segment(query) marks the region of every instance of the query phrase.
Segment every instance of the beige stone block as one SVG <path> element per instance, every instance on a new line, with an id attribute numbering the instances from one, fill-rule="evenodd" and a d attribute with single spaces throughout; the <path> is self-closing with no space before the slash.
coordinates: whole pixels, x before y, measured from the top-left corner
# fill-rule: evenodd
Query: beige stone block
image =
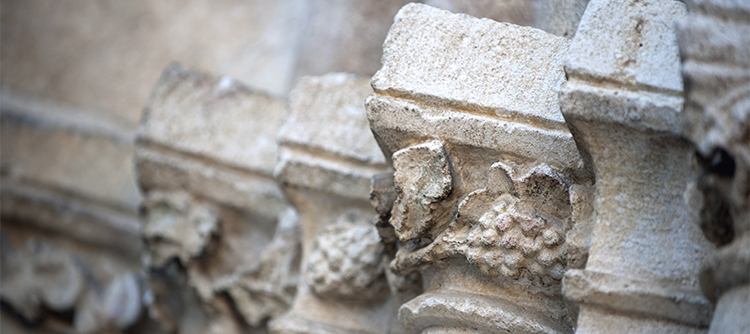
<path id="1" fill-rule="evenodd" d="M 363 106 L 364 100 L 372 91 L 367 78 L 354 78 L 350 75 L 341 73 L 318 77 L 309 77 L 301 79 L 289 99 L 288 113 L 279 134 L 282 144 L 289 146 L 301 146 L 318 151 L 323 151 L 344 158 L 351 158 L 360 162 L 377 166 L 385 164 L 385 159 L 381 150 L 374 142 L 372 136 L 356 130 L 368 128 L 368 124 Z"/>
<path id="2" fill-rule="evenodd" d="M 2 119 L 2 169 L 4 178 L 44 185 L 62 191 L 70 192 L 80 196 L 134 213 L 141 198 L 136 185 L 134 170 L 132 163 L 134 133 L 117 129 L 115 125 L 93 115 L 79 113 L 29 99 L 17 99 L 4 95 Z"/>
<path id="3" fill-rule="evenodd" d="M 3 102 L 0 159 L 1 183 L 0 188 L 3 219 L 13 223 L 33 226 L 105 248 L 111 248 L 123 251 L 136 258 L 141 250 L 140 225 L 137 216 L 137 209 L 141 196 L 137 189 L 133 163 L 133 134 L 119 129 L 109 120 L 31 99 L 4 95 Z"/>
<path id="4" fill-rule="evenodd" d="M 276 177 L 283 183 L 328 192 L 345 197 L 368 200 L 371 175 L 384 171 L 386 167 L 384 156 L 368 129 L 368 124 L 363 103 L 364 99 L 372 92 L 367 79 L 356 77 L 350 74 L 337 73 L 318 77 L 303 77 L 290 95 L 289 109 L 279 134 L 281 149 L 279 162 L 276 167 Z"/>
<path id="5" fill-rule="evenodd" d="M 662 92 L 669 94 L 679 94 L 682 90 L 682 80 L 679 74 L 679 56 L 676 45 L 676 35 L 674 31 L 674 24 L 676 19 L 685 15 L 686 11 L 684 4 L 673 1 L 618 2 L 590 1 L 573 42 L 577 47 L 571 47 L 565 66 L 567 73 L 572 76 L 633 87 L 640 90 Z"/>
<path id="6" fill-rule="evenodd" d="M 285 208 L 282 192 L 272 178 L 273 167 L 277 158 L 275 137 L 280 125 L 284 103 L 261 93 L 255 93 L 233 79 L 226 77 L 218 78 L 188 70 L 178 65 L 172 65 L 165 72 L 153 92 L 145 109 L 138 139 L 137 164 L 139 171 L 139 181 L 144 189 L 185 190 L 240 209 L 254 211 L 272 219 Z"/>
<path id="7" fill-rule="evenodd" d="M 556 93 L 565 80 L 562 62 L 569 42 L 565 39 L 553 37 L 537 29 L 477 19 L 464 15 L 457 15 L 430 7 L 412 4 L 404 7 L 399 13 L 384 45 L 383 66 L 373 78 L 372 83 L 376 92 L 404 98 L 417 99 L 439 106 L 463 109 L 476 113 L 553 129 L 564 129 L 564 122 L 559 110 Z M 455 31 L 466 31 L 462 35 Z"/>
<path id="8" fill-rule="evenodd" d="M 372 92 L 367 79 L 344 73 L 333 73 L 322 76 L 302 78 L 291 94 L 287 112 L 279 137 L 281 151 L 275 174 L 290 200 L 299 211 L 303 235 L 303 248 L 299 292 L 289 313 L 272 321 L 269 325 L 271 333 L 384 333 L 391 327 L 398 304 L 398 295 L 390 293 L 386 276 L 385 248 L 373 223 L 376 215 L 369 203 L 371 178 L 388 170 L 385 159 L 369 129 L 363 101 Z"/>

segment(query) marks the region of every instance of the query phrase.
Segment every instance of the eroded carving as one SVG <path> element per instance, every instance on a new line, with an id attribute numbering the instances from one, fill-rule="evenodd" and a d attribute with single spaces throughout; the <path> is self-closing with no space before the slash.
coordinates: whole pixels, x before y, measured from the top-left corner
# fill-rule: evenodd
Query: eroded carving
<path id="1" fill-rule="evenodd" d="M 15 248 L 4 240 L 2 258 L 2 288 L 0 294 L 4 302 L 29 322 L 40 320 L 44 309 L 62 313 L 73 312 L 72 327 L 78 333 L 96 333 L 104 331 L 123 330 L 135 324 L 140 318 L 142 313 L 141 298 L 142 291 L 140 279 L 130 272 L 124 271 L 107 278 L 101 273 L 93 273 L 89 265 L 76 255 L 46 240 L 38 239 L 29 239 L 23 247 Z M 112 268 L 115 273 L 120 270 Z"/>
<path id="2" fill-rule="evenodd" d="M 307 264 L 308 275 L 308 281 L 313 291 L 319 296 L 323 298 L 357 301 L 376 301 L 382 299 L 389 293 L 384 270 L 384 246 L 381 242 L 376 230 L 369 219 L 354 211 L 343 214 L 334 224 L 327 226 L 323 232 L 316 238 L 316 247 L 311 254 Z"/>
<path id="3" fill-rule="evenodd" d="M 441 201 L 450 195 L 452 188 L 452 172 L 445 148 L 439 141 L 432 141 L 403 149 L 393 154 L 393 163 L 395 171 L 394 182 L 397 198 L 393 206 L 391 221 L 399 238 L 404 241 L 420 238 L 432 238 L 442 230 L 445 220 L 438 216 L 433 216 Z"/>

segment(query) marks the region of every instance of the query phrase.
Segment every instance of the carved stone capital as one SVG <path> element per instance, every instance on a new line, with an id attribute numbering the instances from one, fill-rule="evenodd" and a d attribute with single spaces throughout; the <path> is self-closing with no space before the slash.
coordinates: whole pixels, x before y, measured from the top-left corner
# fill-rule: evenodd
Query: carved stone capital
<path id="1" fill-rule="evenodd" d="M 142 233 L 147 245 L 149 282 L 153 299 L 150 311 L 166 331 L 176 330 L 188 324 L 200 331 L 235 331 L 248 325 L 254 327 L 263 325 L 265 321 L 287 310 L 296 291 L 299 270 L 300 236 L 298 217 L 291 209 L 273 175 L 277 151 L 275 139 L 285 103 L 249 89 L 228 77 L 220 78 L 192 71 L 175 64 L 167 68 L 153 90 L 145 110 L 136 145 L 136 165 L 138 179 L 145 198 L 141 206 L 141 215 L 145 224 Z"/>
<path id="2" fill-rule="evenodd" d="M 284 122 L 279 134 L 280 157 L 274 172 L 289 199 L 299 211 L 303 234 L 301 268 L 302 277 L 298 287 L 299 292 L 289 312 L 271 322 L 268 327 L 272 333 L 382 333 L 387 331 L 398 306 L 397 294 L 391 294 L 386 277 L 385 263 L 386 249 L 379 236 L 375 223 L 377 215 L 370 205 L 370 186 L 372 177 L 388 171 L 385 158 L 370 133 L 362 102 L 372 92 L 367 79 L 344 73 L 335 73 L 317 77 L 306 77 L 301 79 L 291 94 Z"/>
<path id="3" fill-rule="evenodd" d="M 390 156 L 394 167 L 393 185 L 395 198 L 390 215 L 380 214 L 393 228 L 393 237 L 382 227 L 383 240 L 396 237 L 399 245 L 389 268 L 402 277 L 421 274 L 424 292 L 401 307 L 395 332 L 420 333 L 477 330 L 484 332 L 570 332 L 572 323 L 561 293 L 561 280 L 568 265 L 569 248 L 566 240 L 576 223 L 571 217 L 583 218 L 584 205 L 574 210 L 570 198 L 580 205 L 581 187 L 571 196 L 571 185 L 591 183 L 591 171 L 587 170 L 560 113 L 556 95 L 564 81 L 562 59 L 568 47 L 567 40 L 535 29 L 453 14 L 423 5 L 409 4 L 399 12 L 384 45 L 383 67 L 371 80 L 376 93 L 365 101 L 371 128 L 384 152 Z M 373 202 L 380 213 L 388 202 L 379 181 L 373 181 Z M 530 48 L 534 50 L 534 55 L 524 53 Z"/>
<path id="4" fill-rule="evenodd" d="M 683 63 L 682 71 L 686 93 L 684 133 L 697 147 L 696 158 L 704 171 L 693 181 L 700 193 L 695 204 L 701 208 L 701 226 L 707 238 L 721 248 L 704 262 L 700 278 L 701 289 L 716 307 L 708 333 L 725 333 L 740 332 L 750 327 L 750 321 L 746 315 L 750 310 L 750 201 L 750 69 L 750 37 L 747 33 L 750 28 L 750 6 L 742 2 L 709 0 L 687 2 L 690 15 L 678 25 L 678 40 Z"/>

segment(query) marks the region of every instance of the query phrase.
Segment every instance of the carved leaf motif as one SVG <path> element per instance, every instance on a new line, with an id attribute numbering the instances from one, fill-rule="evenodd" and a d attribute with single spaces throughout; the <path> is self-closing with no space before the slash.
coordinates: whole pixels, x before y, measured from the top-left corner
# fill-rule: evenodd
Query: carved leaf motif
<path id="1" fill-rule="evenodd" d="M 439 202 L 449 196 L 452 190 L 452 172 L 447 152 L 440 141 L 431 141 L 403 149 L 393 154 L 393 163 L 395 171 L 394 180 L 397 196 L 392 213 L 391 222 L 400 240 L 405 241 L 418 238 L 430 238 L 439 232 L 436 228 L 438 223 L 434 216 Z"/>
<path id="2" fill-rule="evenodd" d="M 191 199 L 187 193 L 168 193 L 154 192 L 149 194 L 143 204 L 146 215 L 146 222 L 143 233 L 148 245 L 153 262 L 152 266 L 161 267 L 172 258 L 179 258 L 183 265 L 187 263 L 189 259 L 199 255 L 209 243 L 211 236 L 217 233 L 220 225 L 220 218 L 216 210 L 207 204 L 198 203 Z"/>

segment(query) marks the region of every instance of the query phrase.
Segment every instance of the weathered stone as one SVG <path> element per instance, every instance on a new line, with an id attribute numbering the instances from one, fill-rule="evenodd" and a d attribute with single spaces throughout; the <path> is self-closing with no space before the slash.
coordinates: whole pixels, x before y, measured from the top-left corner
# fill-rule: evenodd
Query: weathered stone
<path id="1" fill-rule="evenodd" d="M 392 157 L 395 172 L 394 183 L 396 197 L 389 220 L 401 245 L 389 267 L 402 277 L 421 272 L 425 292 L 400 307 L 396 332 L 411 333 L 481 331 L 486 332 L 571 332 L 572 322 L 562 296 L 560 282 L 568 264 L 566 235 L 573 228 L 570 186 L 577 183 L 588 185 L 591 181 L 591 171 L 587 170 L 560 113 L 557 95 L 565 79 L 562 62 L 568 46 L 567 40 L 535 29 L 450 13 L 423 5 L 409 4 L 400 11 L 384 45 L 383 67 L 372 79 L 375 94 L 365 101 L 371 128 L 384 152 Z M 380 186 L 373 182 L 373 198 L 386 198 Z M 585 207 L 575 209 L 577 216 L 585 217 Z M 377 200 L 378 207 L 388 200 Z"/>
<path id="2" fill-rule="evenodd" d="M 45 314 L 49 310 L 63 314 L 70 312 L 74 314 L 69 323 L 60 325 L 73 329 L 79 333 L 96 333 L 109 330 L 120 330 L 128 328 L 141 320 L 142 310 L 141 298 L 142 290 L 139 278 L 132 273 L 138 268 L 133 261 L 116 257 L 111 250 L 105 251 L 80 242 L 72 241 L 64 235 L 40 235 L 28 227 L 3 224 L 3 229 L 0 235 L 3 244 L 0 298 L 27 322 L 34 323 L 44 323 L 50 320 Z"/>
<path id="3" fill-rule="evenodd" d="M 673 22 L 685 15 L 684 5 L 674 1 L 639 1 L 615 2 L 591 0 L 571 44 L 565 67 L 568 78 L 561 95 L 563 114 L 583 154 L 589 157 L 596 174 L 593 227 L 590 253 L 584 270 L 568 270 L 564 282 L 566 297 L 581 304 L 577 333 L 640 332 L 702 332 L 711 317 L 711 306 L 699 290 L 697 276 L 700 262 L 714 249 L 701 234 L 695 217 L 685 200 L 690 194 L 687 184 L 698 173 L 687 161 L 693 151 L 681 137 L 682 83 L 679 73 L 679 59 Z"/>
<path id="4" fill-rule="evenodd" d="M 750 321 L 744 314 L 750 312 L 750 214 L 750 125 L 750 41 L 747 32 L 750 28 L 750 5 L 744 2 L 714 1 L 688 1 L 691 14 L 679 23 L 679 43 L 683 64 L 682 71 L 686 93 L 684 134 L 695 144 L 703 172 L 694 182 L 701 194 L 696 204 L 701 208 L 701 226 L 708 239 L 721 248 L 704 263 L 700 278 L 701 289 L 716 306 L 709 333 L 739 333 L 750 328 Z"/>
<path id="5" fill-rule="evenodd" d="M 374 223 L 376 216 L 369 203 L 370 181 L 373 176 L 387 171 L 385 160 L 370 132 L 362 102 L 372 92 L 367 79 L 348 74 L 336 73 L 317 77 L 303 77 L 291 94 L 286 117 L 279 135 L 281 151 L 275 173 L 290 200 L 299 211 L 303 234 L 302 276 L 294 303 L 289 313 L 272 321 L 269 326 L 271 333 L 382 333 L 389 330 L 398 305 L 398 294 L 389 294 L 385 268 L 385 248 L 380 242 Z"/>
<path id="6" fill-rule="evenodd" d="M 0 149 L 0 211 L 5 222 L 34 226 L 41 229 L 67 235 L 78 240 L 108 248 L 115 248 L 128 253 L 134 258 L 138 258 L 141 250 L 139 234 L 140 227 L 137 218 L 137 207 L 141 197 L 135 184 L 134 170 L 131 163 L 133 151 L 132 141 L 135 134 L 119 129 L 106 119 L 94 117 L 30 99 L 3 96 L 2 103 L 0 141 L 3 145 Z"/>
<path id="7" fill-rule="evenodd" d="M 166 70 L 154 89 L 145 111 L 136 146 L 136 162 L 140 184 L 145 194 L 142 210 L 144 221 L 143 235 L 148 247 L 147 265 L 152 273 L 150 283 L 155 292 L 154 313 L 166 330 L 191 326 L 200 331 L 233 331 L 246 325 L 237 322 L 233 312 L 238 312 L 249 326 L 260 326 L 264 320 L 281 313 L 289 306 L 297 279 L 298 246 L 296 215 L 285 213 L 289 208 L 280 188 L 273 179 L 272 173 L 276 158 L 275 137 L 280 125 L 284 103 L 250 90 L 228 77 L 218 78 L 188 70 L 178 65 L 172 65 Z M 248 302 L 247 294 L 267 294 L 267 298 L 276 302 L 260 304 Z M 170 305 L 170 295 L 180 295 L 184 304 L 196 304 L 176 308 Z M 190 308 L 201 313 L 201 320 L 191 319 Z M 238 299 L 232 303 L 223 296 L 226 291 L 230 299 Z M 280 219 L 285 220 L 284 225 L 275 227 Z M 172 268 L 176 260 L 180 265 Z"/>

